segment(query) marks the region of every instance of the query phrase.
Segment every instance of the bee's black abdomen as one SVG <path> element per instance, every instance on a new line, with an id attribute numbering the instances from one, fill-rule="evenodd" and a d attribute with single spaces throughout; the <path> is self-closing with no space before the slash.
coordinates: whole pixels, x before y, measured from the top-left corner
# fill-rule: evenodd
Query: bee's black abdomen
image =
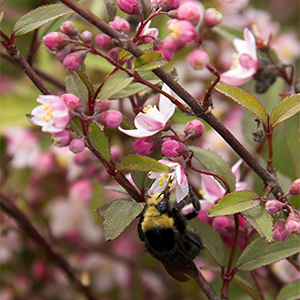
<path id="1" fill-rule="evenodd" d="M 153 248 L 155 251 L 159 251 L 161 252 L 165 251 L 169 251 L 174 248 L 175 244 L 174 243 L 174 236 L 173 229 L 167 229 L 155 228 L 152 230 L 146 231 L 145 233 L 147 244 L 151 247 L 147 247 L 147 249 L 150 253 L 149 248 Z"/>

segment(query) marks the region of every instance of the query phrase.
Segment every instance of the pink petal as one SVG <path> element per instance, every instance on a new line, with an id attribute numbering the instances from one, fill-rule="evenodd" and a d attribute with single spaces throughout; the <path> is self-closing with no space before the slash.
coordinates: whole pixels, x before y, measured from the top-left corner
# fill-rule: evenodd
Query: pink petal
<path id="1" fill-rule="evenodd" d="M 164 128 L 165 124 L 160 121 L 158 121 L 154 119 L 148 114 L 140 113 L 142 114 L 138 114 L 135 119 L 135 124 L 138 129 L 144 129 L 150 132 L 153 132 L 153 134 Z"/>
<path id="2" fill-rule="evenodd" d="M 218 200 L 222 198 L 224 194 L 224 190 L 219 183 L 215 180 L 213 176 L 207 175 L 202 175 L 202 188 L 204 192 L 204 198 L 209 201 L 214 201 Z"/>

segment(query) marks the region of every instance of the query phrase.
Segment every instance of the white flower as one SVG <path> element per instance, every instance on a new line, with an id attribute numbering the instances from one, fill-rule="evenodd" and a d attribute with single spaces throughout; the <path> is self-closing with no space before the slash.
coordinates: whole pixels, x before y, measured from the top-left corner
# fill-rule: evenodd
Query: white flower
<path id="1" fill-rule="evenodd" d="M 235 54 L 236 58 L 232 65 L 231 70 L 227 71 L 221 75 L 221 81 L 226 84 L 235 85 L 239 85 L 245 82 L 253 76 L 256 72 L 258 64 L 258 60 L 256 52 L 256 48 L 255 39 L 253 35 L 249 29 L 245 27 L 244 32 L 244 40 L 240 39 L 234 39 L 234 42 L 233 42 L 238 53 Z"/>
<path id="2" fill-rule="evenodd" d="M 176 199 L 178 203 L 187 196 L 189 192 L 188 180 L 183 167 L 182 164 L 176 162 L 172 162 L 165 160 L 159 160 L 159 162 L 168 166 L 172 170 L 168 173 L 149 172 L 148 177 L 155 180 L 150 189 L 151 193 L 161 193 L 169 182 L 169 178 L 172 178 L 172 186 L 171 190 L 175 188 L 176 194 Z"/>
<path id="3" fill-rule="evenodd" d="M 69 125 L 70 119 L 69 109 L 66 103 L 61 97 L 52 95 L 41 95 L 37 98 L 37 102 L 43 104 L 33 109 L 31 113 L 32 116 L 31 119 L 34 123 L 42 127 L 42 132 L 48 132 L 54 134 L 62 131 Z"/>
<path id="4" fill-rule="evenodd" d="M 120 131 L 130 136 L 139 138 L 151 136 L 159 132 L 164 129 L 167 123 L 171 117 L 174 113 L 176 105 L 171 102 L 168 98 L 161 94 L 159 102 L 159 111 L 155 104 L 153 107 L 149 105 L 142 110 L 144 111 L 140 113 L 135 117 L 134 122 L 136 129 L 130 130 L 126 130 L 119 127 L 118 128 Z M 164 84 L 163 90 L 171 95 L 170 89 Z"/>

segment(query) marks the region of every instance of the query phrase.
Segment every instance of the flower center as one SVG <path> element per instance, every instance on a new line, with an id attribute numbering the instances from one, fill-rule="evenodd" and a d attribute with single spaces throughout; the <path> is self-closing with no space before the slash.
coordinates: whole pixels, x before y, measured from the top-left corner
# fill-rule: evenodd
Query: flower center
<path id="1" fill-rule="evenodd" d="M 48 106 L 50 105 L 45 105 L 44 110 L 45 110 L 45 114 L 42 116 L 46 123 L 47 122 L 48 122 L 54 119 L 53 115 L 52 114 L 54 110 L 53 109 Z"/>
<path id="2" fill-rule="evenodd" d="M 170 175 L 166 173 L 166 175 L 165 173 L 162 177 L 158 178 L 158 184 L 163 187 L 167 185 L 168 183 L 168 187 L 171 189 L 173 188 L 173 184 L 171 179 L 170 181 Z"/>
<path id="3" fill-rule="evenodd" d="M 230 68 L 231 69 L 235 69 L 239 63 L 239 57 L 237 53 L 234 53 L 233 56 L 234 59 Z"/>
<path id="4" fill-rule="evenodd" d="M 168 28 L 170 32 L 170 35 L 172 39 L 177 39 L 181 36 L 180 31 L 180 29 L 179 24 L 170 24 Z"/>
<path id="5" fill-rule="evenodd" d="M 147 107 L 144 107 L 143 112 L 147 114 L 148 114 L 153 110 L 152 105 L 148 105 Z"/>

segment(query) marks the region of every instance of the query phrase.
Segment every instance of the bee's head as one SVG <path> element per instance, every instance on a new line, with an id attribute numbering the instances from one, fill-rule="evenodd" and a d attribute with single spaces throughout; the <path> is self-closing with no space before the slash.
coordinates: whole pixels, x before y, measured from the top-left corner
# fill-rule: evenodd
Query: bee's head
<path id="1" fill-rule="evenodd" d="M 154 207 L 161 213 L 165 213 L 168 211 L 169 207 L 169 193 L 166 194 L 162 193 L 154 193 L 156 194 L 152 194 L 151 196 L 147 201 L 148 206 L 150 206 Z"/>

